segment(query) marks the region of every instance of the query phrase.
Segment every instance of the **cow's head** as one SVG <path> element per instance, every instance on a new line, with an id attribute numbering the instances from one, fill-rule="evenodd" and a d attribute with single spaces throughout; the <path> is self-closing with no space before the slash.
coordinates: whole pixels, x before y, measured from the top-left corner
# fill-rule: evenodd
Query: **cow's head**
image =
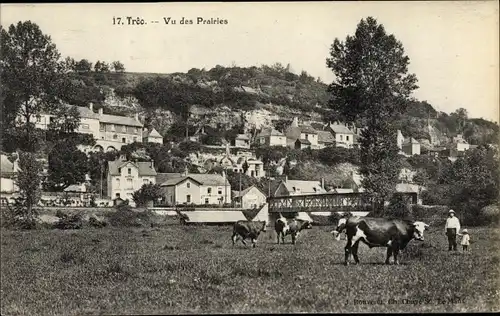
<path id="1" fill-rule="evenodd" d="M 423 241 L 424 239 L 424 235 L 423 235 L 426 228 L 430 226 L 429 225 L 424 223 L 425 222 L 417 221 L 413 223 L 414 230 L 413 234 L 413 238 L 417 240 Z"/>
<path id="2" fill-rule="evenodd" d="M 335 239 L 338 241 L 340 240 L 340 236 L 343 229 L 344 229 L 347 222 L 347 218 L 346 217 L 342 217 L 344 218 L 339 219 L 336 229 L 335 229 L 331 232 Z"/>
<path id="3" fill-rule="evenodd" d="M 312 223 L 310 221 L 304 220 L 302 222 L 301 228 L 304 229 L 312 229 Z"/>

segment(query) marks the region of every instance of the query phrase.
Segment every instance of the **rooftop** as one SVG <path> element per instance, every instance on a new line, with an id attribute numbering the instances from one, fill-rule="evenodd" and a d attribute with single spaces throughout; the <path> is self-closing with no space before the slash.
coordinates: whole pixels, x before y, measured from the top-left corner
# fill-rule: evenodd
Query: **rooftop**
<path id="1" fill-rule="evenodd" d="M 118 170 L 120 168 L 128 164 L 132 164 L 133 165 L 137 168 L 139 172 L 139 176 L 155 176 L 157 175 L 156 171 L 152 165 L 152 162 L 135 162 L 129 161 L 118 160 L 114 161 L 109 161 L 108 163 L 109 173 L 113 176 L 119 176 L 120 174 Z"/>
<path id="2" fill-rule="evenodd" d="M 325 189 L 321 187 L 321 185 L 320 181 L 316 181 L 296 180 L 288 180 L 282 182 L 286 188 L 289 192 L 299 192 L 302 194 L 307 194 L 312 193 L 310 194 L 321 193 L 326 193 Z"/>
<path id="3" fill-rule="evenodd" d="M 344 125 L 340 124 L 330 124 L 329 127 L 334 133 L 349 134 L 354 134 L 351 130 Z"/>
<path id="4" fill-rule="evenodd" d="M 181 182 L 187 179 L 191 179 L 201 185 L 214 186 L 219 186 L 230 185 L 228 180 L 222 176 L 218 174 L 197 174 L 192 173 L 179 177 L 169 179 L 160 185 L 163 186 L 171 186 L 176 185 Z"/>

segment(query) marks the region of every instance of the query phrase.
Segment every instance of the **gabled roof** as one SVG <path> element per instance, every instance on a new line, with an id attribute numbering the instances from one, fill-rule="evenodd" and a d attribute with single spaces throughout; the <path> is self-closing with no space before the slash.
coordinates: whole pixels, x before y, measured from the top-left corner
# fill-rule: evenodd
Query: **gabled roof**
<path id="1" fill-rule="evenodd" d="M 162 137 L 154 127 L 148 134 L 148 137 L 152 137 L 163 138 L 163 135 Z"/>
<path id="2" fill-rule="evenodd" d="M 316 134 L 317 134 L 317 132 L 313 127 L 306 125 L 301 125 L 299 126 L 301 133 Z"/>
<path id="3" fill-rule="evenodd" d="M 411 137 L 408 139 L 409 138 L 405 139 L 404 144 L 419 144 L 418 140 L 417 142 L 413 137 Z"/>
<path id="4" fill-rule="evenodd" d="M 119 176 L 118 168 L 120 168 L 130 163 L 131 164 L 135 166 L 138 170 L 139 174 L 139 176 L 156 176 L 157 174 L 151 162 L 140 162 L 122 161 L 119 160 L 115 161 L 109 161 L 108 164 L 108 168 L 110 175 L 115 176 Z"/>
<path id="5" fill-rule="evenodd" d="M 245 134 L 238 134 L 236 137 L 236 139 L 246 140 L 250 140 L 249 136 Z"/>
<path id="6" fill-rule="evenodd" d="M 177 178 L 182 177 L 182 174 L 180 173 L 157 173 L 156 178 L 156 183 L 158 184 L 162 184 L 168 180 Z"/>
<path id="7" fill-rule="evenodd" d="M 296 141 L 302 144 L 311 145 L 311 142 L 309 140 L 305 139 L 299 139 Z"/>
<path id="8" fill-rule="evenodd" d="M 99 115 L 98 114 L 93 112 L 90 108 L 77 106 L 78 107 L 76 107 L 79 113 L 81 118 L 99 119 Z"/>
<path id="9" fill-rule="evenodd" d="M 340 124 L 330 124 L 329 127 L 334 133 L 349 134 L 354 134 L 351 130 L 344 125 Z"/>
<path id="10" fill-rule="evenodd" d="M 125 116 L 120 116 L 105 114 L 101 114 L 103 115 L 99 115 L 99 121 L 101 122 L 119 125 L 133 126 L 138 127 L 143 127 L 143 124 L 138 121 L 134 118 Z"/>
<path id="11" fill-rule="evenodd" d="M 331 133 L 332 132 L 326 131 L 319 131 L 317 132 L 318 136 L 318 142 L 323 143 L 333 143 L 336 141 Z"/>
<path id="12" fill-rule="evenodd" d="M 241 191 L 241 192 L 233 190 L 232 193 L 232 197 L 238 197 L 246 195 L 252 188 L 254 188 L 258 190 L 260 192 L 265 196 L 267 194 L 265 194 L 257 187 L 253 185 L 249 187 Z"/>
<path id="13" fill-rule="evenodd" d="M 316 181 L 296 180 L 289 180 L 285 181 L 282 181 L 286 189 L 290 192 L 297 192 L 297 188 L 301 194 L 309 194 L 322 193 L 326 193 L 325 189 L 321 187 L 321 185 L 320 181 Z"/>
<path id="14" fill-rule="evenodd" d="M 160 185 L 163 186 L 173 186 L 178 184 L 186 180 L 186 179 L 190 179 L 202 185 L 213 186 L 219 186 L 230 185 L 228 180 L 222 176 L 218 174 L 188 174 L 188 175 L 170 179 Z"/>
<path id="15" fill-rule="evenodd" d="M 262 137 L 277 136 L 284 136 L 284 134 L 280 132 L 273 128 L 263 128 L 259 134 L 258 137 Z"/>

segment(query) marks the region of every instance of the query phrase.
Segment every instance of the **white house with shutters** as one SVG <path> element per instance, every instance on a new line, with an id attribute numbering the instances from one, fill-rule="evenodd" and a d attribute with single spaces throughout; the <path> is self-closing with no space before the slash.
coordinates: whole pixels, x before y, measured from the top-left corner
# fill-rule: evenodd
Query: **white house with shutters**
<path id="1" fill-rule="evenodd" d="M 120 158 L 115 161 L 108 161 L 107 186 L 107 194 L 111 199 L 120 198 L 124 200 L 128 199 L 130 204 L 133 205 L 133 201 L 132 194 L 141 188 L 144 184 L 155 183 L 157 174 L 152 161 L 148 162 L 137 162 L 127 161 L 122 155 Z"/>

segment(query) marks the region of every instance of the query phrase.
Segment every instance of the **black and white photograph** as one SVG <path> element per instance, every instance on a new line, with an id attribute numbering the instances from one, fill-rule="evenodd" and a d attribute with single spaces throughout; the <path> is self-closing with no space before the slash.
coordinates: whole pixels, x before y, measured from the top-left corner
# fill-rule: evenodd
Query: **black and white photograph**
<path id="1" fill-rule="evenodd" d="M 119 315 L 349 313 L 451 313 L 500 311 L 499 100 L 499 1 L 473 1 L 188 2 L 0 4 L 0 143 L 1 165 L 0 206 L 0 315 Z"/>

